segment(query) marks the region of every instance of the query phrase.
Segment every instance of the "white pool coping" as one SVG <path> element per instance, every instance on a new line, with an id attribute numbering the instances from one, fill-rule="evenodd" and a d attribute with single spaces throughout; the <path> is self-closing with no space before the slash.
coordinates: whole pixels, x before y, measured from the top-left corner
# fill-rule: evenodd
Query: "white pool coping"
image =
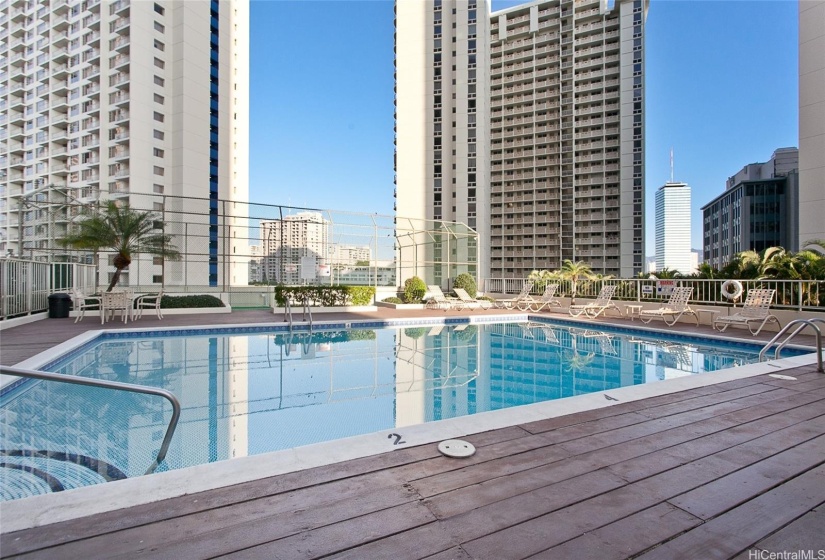
<path id="1" fill-rule="evenodd" d="M 607 393 L 617 401 L 606 400 L 603 392 L 587 394 L 388 430 L 283 450 L 195 466 L 149 475 L 0 503 L 1 533 L 13 532 L 229 486 L 274 476 L 411 447 L 541 420 L 721 383 L 816 364 L 815 353 L 767 362 L 750 364 L 702 375 L 691 375 L 657 382 L 611 389 Z M 89 331 L 19 364 L 15 367 L 33 369 L 98 336 L 101 331 Z M 471 317 L 471 323 L 486 322 L 491 317 L 500 321 L 513 320 L 513 316 L 479 316 Z M 192 326 L 166 329 L 133 329 L 137 331 L 193 330 Z M 220 325 L 219 329 L 253 327 L 262 325 L 243 324 L 239 325 Z M 743 339 L 697 335 L 729 341 L 749 342 Z M 394 445 L 394 433 L 401 435 L 403 444 Z M 375 322 L 375 320 L 351 321 L 353 328 L 361 322 Z M 663 333 L 657 329 L 637 329 Z M 593 322 L 582 321 L 594 328 Z M 522 320 L 526 320 L 527 314 L 521 314 Z M 388 320 L 393 323 L 406 321 Z"/>

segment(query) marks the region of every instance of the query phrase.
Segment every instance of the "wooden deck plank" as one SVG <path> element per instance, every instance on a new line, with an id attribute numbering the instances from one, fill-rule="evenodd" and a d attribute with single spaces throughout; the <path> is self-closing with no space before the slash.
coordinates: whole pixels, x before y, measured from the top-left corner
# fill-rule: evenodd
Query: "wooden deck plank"
<path id="1" fill-rule="evenodd" d="M 442 522 L 437 521 L 400 533 L 336 554 L 331 557 L 336 560 L 357 560 L 390 558 L 397 560 L 428 558 L 446 553 L 449 559 L 449 552 L 457 549 L 459 542 L 447 529 Z M 468 554 L 459 548 L 461 552 L 455 558 L 469 558 Z"/>
<path id="2" fill-rule="evenodd" d="M 624 518 L 530 557 L 532 559 L 561 560 L 565 559 L 578 560 L 590 558 L 602 560 L 621 560 L 640 553 L 660 542 L 665 541 L 702 523 L 701 519 L 668 504 L 660 504 Z"/>
<path id="3" fill-rule="evenodd" d="M 825 436 L 819 436 L 747 467 L 711 482 L 687 493 L 669 500 L 670 503 L 696 516 L 706 520 L 716 516 L 743 503 L 781 483 L 825 462 L 822 452 L 825 447 Z"/>
<path id="4" fill-rule="evenodd" d="M 421 503 L 408 503 L 388 510 L 377 512 L 330 525 L 250 548 L 237 551 L 228 556 L 218 558 L 230 558 L 237 560 L 266 558 L 276 560 L 310 559 L 327 555 L 382 538 L 391 534 L 399 533 L 434 521 L 434 517 Z"/>
<path id="5" fill-rule="evenodd" d="M 683 558 L 727 559 L 751 547 L 764 536 L 773 532 L 800 517 L 810 510 L 825 502 L 825 466 L 820 466 L 792 479 L 730 511 L 640 556 L 644 560 L 672 560 Z"/>
<path id="6" fill-rule="evenodd" d="M 695 445 L 689 442 L 704 435 L 701 431 L 676 428 L 663 432 L 652 434 L 627 443 L 597 449 L 560 462 L 547 461 L 549 465 L 520 470 L 517 460 L 506 479 L 506 490 L 502 485 L 505 481 L 498 479 L 498 474 L 512 464 L 507 458 L 502 460 L 503 465 L 490 471 L 485 468 L 488 464 L 464 468 L 454 473 L 471 473 L 466 476 L 466 484 L 462 483 L 462 479 L 447 475 L 411 482 L 422 496 L 432 496 L 435 490 L 447 491 L 429 501 L 432 507 L 436 507 L 439 514 L 446 515 L 456 513 L 469 502 L 477 507 L 508 497 L 519 491 L 524 492 L 590 471 L 628 461 L 637 457 L 644 457 L 643 465 L 657 458 L 648 454 L 684 443 L 695 451 L 689 457 L 682 453 L 670 466 L 677 466 L 685 462 L 726 449 L 731 446 L 776 431 L 778 421 L 785 427 L 825 413 L 825 402 L 821 402 L 817 409 L 789 410 L 778 409 L 774 412 L 783 412 L 780 421 L 772 417 L 763 419 L 757 430 L 745 434 L 722 432 L 725 436 Z M 806 401 L 806 397 L 796 396 L 788 402 L 788 406 L 795 400 Z M 706 420 L 712 432 L 723 429 L 712 425 L 710 420 Z M 767 413 L 766 408 L 754 408 L 754 412 Z"/>
<path id="7" fill-rule="evenodd" d="M 755 462 L 749 453 L 743 452 L 729 457 L 716 454 L 661 472 L 657 461 L 650 461 L 646 477 L 559 510 L 522 522 L 515 520 L 506 528 L 462 544 L 463 548 L 475 558 L 525 558 L 562 543 L 583 533 L 591 531 L 667 500 Z M 739 447 L 752 448 L 756 446 L 775 450 L 794 446 L 796 439 L 809 435 L 796 433 L 805 431 L 795 426 L 785 430 L 780 438 L 774 433 L 759 439 L 758 443 L 748 442 Z M 518 496 L 520 504 L 529 504 L 539 492 L 534 492 L 525 496 Z M 598 472 L 612 471 L 611 467 Z"/>
<path id="8" fill-rule="evenodd" d="M 825 527 L 825 507 L 819 507 L 797 519 L 770 536 L 757 542 L 754 548 L 771 552 L 792 551 L 817 551 L 823 549 L 823 537 L 822 532 Z"/>

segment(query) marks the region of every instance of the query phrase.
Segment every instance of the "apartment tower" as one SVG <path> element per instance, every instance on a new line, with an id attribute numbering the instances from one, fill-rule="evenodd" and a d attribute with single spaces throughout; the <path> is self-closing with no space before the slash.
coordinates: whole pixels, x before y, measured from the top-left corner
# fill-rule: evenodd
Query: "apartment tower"
<path id="1" fill-rule="evenodd" d="M 299 284 L 304 281 L 317 279 L 320 265 L 327 265 L 327 256 L 330 245 L 330 222 L 317 212 L 305 211 L 276 220 L 261 220 L 261 226 L 264 282 L 276 282 L 284 284 Z"/>
<path id="2" fill-rule="evenodd" d="M 802 248 L 806 242 L 815 239 L 825 239 L 825 159 L 825 65 L 825 0 L 799 0 L 799 7 L 799 244 Z"/>
<path id="3" fill-rule="evenodd" d="M 0 250 L 41 260 L 62 259 L 57 241 L 66 233 L 73 218 L 100 201 L 114 200 L 142 210 L 154 210 L 164 219 L 165 231 L 185 254 L 181 262 L 164 262 L 148 257 L 136 258 L 120 282 L 129 285 L 216 285 L 247 284 L 247 263 L 229 255 L 248 255 L 244 242 L 220 233 L 247 222 L 232 203 L 248 201 L 248 96 L 249 4 L 214 0 L 101 1 L 97 0 L 6 0 L 0 3 L 0 173 Z M 100 284 L 114 271 L 102 257 Z"/>
<path id="4" fill-rule="evenodd" d="M 655 201 L 655 231 L 656 269 L 660 271 L 666 268 L 686 275 L 692 273 L 694 269 L 691 248 L 691 193 L 690 188 L 686 183 L 672 182 L 667 182 L 656 192 Z"/>
<path id="5" fill-rule="evenodd" d="M 617 0 L 609 7 L 606 1 L 566 0 L 551 2 L 535 2 L 491 14 L 491 239 L 491 277 L 525 277 L 532 269 L 557 269 L 565 259 L 586 261 L 595 271 L 628 277 L 642 271 L 644 248 L 644 31 L 647 6 L 646 0 Z"/>
<path id="6" fill-rule="evenodd" d="M 466 248 L 471 255 L 477 251 L 477 269 L 469 272 L 475 276 L 485 275 L 488 269 L 489 209 L 489 118 L 487 93 L 489 65 L 489 5 L 487 0 L 397 0 L 395 5 L 396 133 L 395 139 L 396 209 L 399 217 L 463 223 L 479 233 L 479 246 Z M 418 234 L 415 244 L 420 247 L 416 259 L 424 264 L 469 260 L 469 255 L 452 255 L 453 248 L 440 238 L 431 243 L 426 234 Z M 428 284 L 445 284 L 454 273 L 448 267 L 426 266 L 417 270 Z"/>
<path id="7" fill-rule="evenodd" d="M 628 277 L 642 271 L 644 250 L 644 31 L 648 0 L 561 0 L 532 2 L 490 14 L 484 22 L 481 13 L 488 5 L 478 2 L 396 0 L 396 181 L 399 215 L 463 221 L 479 232 L 479 276 L 490 278 L 524 278 L 534 269 L 558 269 L 565 259 L 586 261 L 595 271 Z"/>

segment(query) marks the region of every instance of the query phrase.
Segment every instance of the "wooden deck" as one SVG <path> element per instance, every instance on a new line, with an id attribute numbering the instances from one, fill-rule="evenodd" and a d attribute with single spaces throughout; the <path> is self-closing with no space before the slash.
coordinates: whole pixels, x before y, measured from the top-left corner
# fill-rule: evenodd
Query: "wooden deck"
<path id="1" fill-rule="evenodd" d="M 811 366 L 783 372 L 797 377 L 796 382 L 758 376 L 469 436 L 478 453 L 464 460 L 441 457 L 434 443 L 396 451 L 0 536 L 0 554 L 10 558 L 277 558 L 430 559 L 435 560 L 543 558 L 610 559 L 749 558 L 748 550 L 786 551 L 825 550 L 825 377 Z"/>

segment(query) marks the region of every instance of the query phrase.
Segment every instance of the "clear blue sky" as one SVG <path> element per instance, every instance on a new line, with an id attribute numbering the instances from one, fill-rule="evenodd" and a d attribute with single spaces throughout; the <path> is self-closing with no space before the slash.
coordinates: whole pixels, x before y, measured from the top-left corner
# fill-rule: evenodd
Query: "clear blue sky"
<path id="1" fill-rule="evenodd" d="M 252 0 L 251 5 L 251 115 L 250 200 L 254 202 L 387 214 L 393 213 L 393 2 L 389 0 Z M 670 148 L 674 150 L 674 180 L 686 182 L 692 187 L 692 239 L 694 248 L 701 248 L 701 206 L 723 192 L 726 178 L 748 163 L 767 160 L 776 147 L 798 146 L 797 2 L 789 0 L 652 0 L 646 27 L 646 225 L 647 255 L 654 254 L 654 192 L 670 178 Z M 493 0 L 493 9 L 505 8 L 522 2 Z"/>

